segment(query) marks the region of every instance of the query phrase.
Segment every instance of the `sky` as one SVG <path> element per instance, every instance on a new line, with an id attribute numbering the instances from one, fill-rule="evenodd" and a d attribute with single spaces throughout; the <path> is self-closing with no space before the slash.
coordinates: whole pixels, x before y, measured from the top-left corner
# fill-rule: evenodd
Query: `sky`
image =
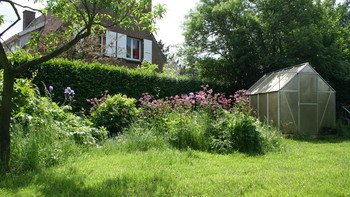
<path id="1" fill-rule="evenodd" d="M 157 40 L 161 40 L 167 45 L 176 45 L 184 43 L 183 28 L 182 29 L 185 18 L 185 15 L 189 13 L 191 9 L 195 8 L 199 1 L 200 0 L 153 0 L 153 5 L 159 4 L 163 4 L 167 8 L 167 12 L 164 18 L 163 18 L 156 23 L 158 30 L 155 36 Z M 6 16 L 5 19 L 6 23 L 7 24 L 0 26 L 0 33 L 9 25 L 9 23 L 14 21 L 15 15 L 12 10 L 10 6 L 6 3 L 0 3 L 0 14 Z M 20 32 L 22 29 L 22 20 L 16 24 L 17 25 L 7 32 L 3 37 L 3 39 L 7 39 L 16 33 Z M 15 2 L 29 6 L 34 7 L 38 7 L 38 4 L 33 5 L 32 1 L 24 0 L 16 0 Z M 22 16 L 23 9 L 19 9 L 19 14 Z M 337 0 L 337 2 L 341 2 L 345 0 Z"/>
<path id="2" fill-rule="evenodd" d="M 194 9 L 199 0 L 153 0 L 153 5 L 159 4 L 163 4 L 167 9 L 165 17 L 158 21 L 157 20 L 156 26 L 158 30 L 155 36 L 157 40 L 161 40 L 167 45 L 175 45 L 180 44 L 184 42 L 184 38 L 182 35 L 182 28 L 184 21 L 184 16 L 189 13 L 191 9 Z M 12 21 L 13 23 L 17 16 L 13 12 L 11 6 L 6 3 L 0 3 L 0 14 L 5 16 L 5 21 L 8 22 L 4 25 L 0 26 L 0 32 L 2 32 Z M 4 34 L 3 39 L 7 39 L 14 35 L 22 30 L 22 21 L 20 21 L 12 28 Z M 15 0 L 20 4 L 22 4 L 33 7 L 41 7 L 37 4 L 35 4 L 30 1 L 26 0 Z M 19 8 L 19 13 L 22 18 L 23 9 Z"/>

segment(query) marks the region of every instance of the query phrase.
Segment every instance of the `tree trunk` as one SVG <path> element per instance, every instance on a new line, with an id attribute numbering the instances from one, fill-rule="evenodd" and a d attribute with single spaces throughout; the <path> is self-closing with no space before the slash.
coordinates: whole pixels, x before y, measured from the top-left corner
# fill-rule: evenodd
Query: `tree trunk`
<path id="1" fill-rule="evenodd" d="M 0 111 L 0 172 L 7 172 L 11 169 L 9 167 L 10 151 L 10 120 L 12 107 L 12 98 L 14 83 L 14 72 L 8 69 L 4 70 L 3 90 Z"/>

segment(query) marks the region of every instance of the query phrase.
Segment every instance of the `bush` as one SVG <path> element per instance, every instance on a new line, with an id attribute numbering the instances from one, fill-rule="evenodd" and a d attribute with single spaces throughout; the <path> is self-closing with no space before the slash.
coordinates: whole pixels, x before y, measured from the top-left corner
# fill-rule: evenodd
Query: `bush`
<path id="1" fill-rule="evenodd" d="M 22 125 L 21 129 L 26 133 L 31 132 L 29 131 L 35 127 L 37 128 L 44 127 L 48 124 L 54 125 L 60 128 L 61 134 L 71 136 L 78 144 L 96 144 L 103 140 L 107 137 L 107 131 L 103 128 L 95 128 L 92 122 L 67 111 L 66 107 L 60 107 L 55 103 L 51 101 L 48 97 L 40 97 L 36 88 L 32 86 L 31 81 L 24 79 L 17 79 L 14 87 L 13 110 L 13 115 L 14 119 L 12 121 L 15 123 L 19 123 Z"/>
<path id="2" fill-rule="evenodd" d="M 89 121 L 70 112 L 54 103 L 48 97 L 38 97 L 38 91 L 28 80 L 22 79 L 17 79 L 14 86 L 13 111 L 13 116 L 11 120 L 11 150 L 10 163 L 11 169 L 15 172 L 19 172 L 27 170 L 36 170 L 62 162 L 69 156 L 80 152 L 82 147 L 89 147 L 85 145 L 95 145 L 106 139 L 107 135 L 107 131 L 103 128 L 97 128 Z M 2 83 L 0 83 L 0 95 L 2 88 Z M 0 79 L 2 78 L 0 73 Z"/>
<path id="3" fill-rule="evenodd" d="M 208 84 L 217 91 L 229 94 L 233 94 L 233 89 L 228 85 L 199 80 L 189 79 L 176 79 L 167 77 L 161 74 L 156 74 L 152 72 L 146 72 L 142 69 L 135 70 L 117 66 L 105 65 L 98 63 L 89 64 L 81 61 L 71 61 L 63 59 L 54 59 L 33 68 L 22 76 L 32 79 L 32 72 L 36 73 L 32 82 L 40 88 L 42 94 L 45 90 L 43 84 L 55 86 L 55 93 L 52 100 L 62 104 L 64 100 L 63 92 L 64 88 L 69 87 L 75 90 L 76 94 L 74 98 L 76 101 L 73 106 L 74 110 L 89 109 L 89 103 L 85 101 L 88 98 L 98 97 L 103 91 L 108 90 L 111 95 L 120 93 L 132 98 L 140 98 L 143 93 L 147 92 L 160 98 L 164 98 L 168 96 L 186 94 L 192 91 L 196 91 L 200 89 L 200 85 L 204 84 Z M 57 90 L 62 90 L 62 92 L 57 92 Z"/>
<path id="4" fill-rule="evenodd" d="M 106 101 L 97 106 L 93 108 L 91 115 L 91 119 L 93 123 L 94 123 L 98 126 L 102 126 L 106 127 L 110 134 L 116 134 L 122 132 L 123 128 L 124 128 L 131 124 L 132 120 L 136 118 L 138 114 L 138 111 L 136 107 L 136 99 L 130 98 L 124 95 L 118 94 L 116 95 L 107 97 Z"/>
<path id="5" fill-rule="evenodd" d="M 259 121 L 258 121 L 253 117 L 241 112 L 231 113 L 223 110 L 222 116 L 217 122 L 213 124 L 213 128 L 211 132 L 212 136 L 212 140 L 211 145 L 213 151 L 226 154 L 236 151 L 253 154 L 258 154 L 266 152 L 270 150 L 279 149 L 281 136 L 277 134 L 274 130 L 261 126 Z"/>

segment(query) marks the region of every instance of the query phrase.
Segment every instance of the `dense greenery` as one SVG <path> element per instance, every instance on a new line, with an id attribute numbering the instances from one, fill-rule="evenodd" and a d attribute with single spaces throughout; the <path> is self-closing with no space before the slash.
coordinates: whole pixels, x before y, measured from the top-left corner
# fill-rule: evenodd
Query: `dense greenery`
<path id="1" fill-rule="evenodd" d="M 221 93 L 213 94 L 213 90 L 203 85 L 203 90 L 187 95 L 176 96 L 164 99 L 152 99 L 152 95 L 146 94 L 139 100 L 141 104 L 140 113 L 140 119 L 132 124 L 130 128 L 125 130 L 118 138 L 122 143 L 124 148 L 129 148 L 139 150 L 147 150 L 151 148 L 170 147 L 180 149 L 190 149 L 220 153 L 229 154 L 235 151 L 244 152 L 250 154 L 263 154 L 273 150 L 280 150 L 281 146 L 281 135 L 275 130 L 265 127 L 255 118 L 250 115 L 247 98 L 242 93 L 246 91 L 239 91 L 228 99 Z"/>
<path id="2" fill-rule="evenodd" d="M 82 151 L 82 148 L 97 145 L 104 141 L 107 137 L 108 131 L 103 128 L 94 127 L 93 123 L 86 119 L 69 112 L 66 106 L 60 107 L 55 103 L 51 102 L 51 97 L 40 97 L 37 88 L 33 87 L 29 80 L 21 79 L 17 79 L 14 88 L 14 101 L 13 112 L 14 116 L 12 119 L 11 128 L 12 136 L 10 168 L 12 172 L 19 172 L 29 170 L 37 170 L 42 168 L 60 163 L 71 155 L 78 154 Z M 3 77 L 0 74 L 0 79 Z"/>
<path id="3" fill-rule="evenodd" d="M 259 0 L 255 1 L 245 0 L 201 0 L 196 9 L 189 14 L 185 23 L 185 29 L 187 60 L 190 65 L 198 68 L 202 78 L 229 82 L 246 89 L 265 73 L 306 62 L 310 63 L 337 91 L 338 101 L 349 102 L 350 80 L 350 26 L 349 19 L 350 13 L 349 0 L 337 5 L 335 0 L 295 0 L 291 1 L 279 0 Z"/>
<path id="4" fill-rule="evenodd" d="M 107 128 L 110 132 L 110 134 L 114 134 L 121 133 L 124 128 L 131 124 L 132 121 L 137 118 L 138 113 L 138 109 L 136 107 L 136 99 L 128 98 L 124 95 L 118 94 L 116 95 L 106 97 L 106 101 L 97 106 L 93 107 L 91 114 L 91 121 L 95 123 L 98 126 L 103 126 Z"/>
<path id="5" fill-rule="evenodd" d="M 88 37 L 106 29 L 112 27 L 119 27 L 125 29 L 137 29 L 145 31 L 145 33 L 151 33 L 155 31 L 154 23 L 156 19 L 161 18 L 166 10 L 160 5 L 156 5 L 152 6 L 152 1 L 148 0 L 107 0 L 76 0 L 72 1 L 60 0 L 33 0 L 34 3 L 44 3 L 44 8 L 39 10 L 26 5 L 22 2 L 10 0 L 1 0 L 0 2 L 11 6 L 12 12 L 16 13 L 16 18 L 7 25 L 9 27 L 0 33 L 0 38 L 3 40 L 2 36 L 15 26 L 21 19 L 18 13 L 18 8 L 24 8 L 41 12 L 44 15 L 40 18 L 47 22 L 52 20 L 46 21 L 48 15 L 55 20 L 58 19 L 53 26 L 51 25 L 45 26 L 40 31 L 31 33 L 29 43 L 21 43 L 26 45 L 25 49 L 39 55 L 32 59 L 15 65 L 9 58 L 11 53 L 5 53 L 5 48 L 9 48 L 0 41 L 0 66 L 4 71 L 3 86 L 2 88 L 0 112 L 0 172 L 6 172 L 10 170 L 9 164 L 11 151 L 11 140 L 10 127 L 12 114 L 11 112 L 13 93 L 15 78 L 35 65 L 39 65 L 66 52 L 71 48 L 84 39 L 88 39 Z M 0 15 L 0 26 L 4 23 L 4 15 Z M 46 28 L 49 26 L 54 28 Z"/>
<path id="6" fill-rule="evenodd" d="M 66 99 L 62 93 L 66 87 L 70 87 L 75 90 L 76 94 L 74 98 L 76 101 L 72 106 L 77 110 L 81 110 L 81 108 L 89 109 L 92 106 L 85 100 L 97 97 L 107 89 L 111 95 L 120 93 L 132 98 L 138 99 L 146 92 L 161 98 L 174 95 L 187 94 L 193 91 L 200 90 L 202 84 L 209 84 L 211 88 L 218 92 L 225 92 L 228 94 L 233 94 L 235 90 L 229 86 L 221 83 L 213 83 L 199 80 L 185 79 L 179 79 L 171 78 L 157 74 L 146 69 L 139 69 L 135 70 L 96 63 L 90 64 L 79 61 L 71 61 L 63 59 L 55 59 L 34 67 L 26 75 L 26 77 L 33 78 L 31 72 L 35 72 L 33 82 L 40 88 L 42 93 L 49 85 L 53 86 L 55 90 L 53 96 L 53 100 L 61 104 Z M 57 91 L 62 89 L 62 92 Z"/>
<path id="7" fill-rule="evenodd" d="M 346 196 L 350 195 L 350 170 L 349 165 L 350 155 L 348 151 L 350 147 L 350 141 L 336 140 L 322 140 L 304 141 L 283 140 L 287 150 L 280 152 L 274 152 L 261 156 L 249 156 L 239 153 L 227 155 L 220 155 L 190 150 L 150 150 L 146 152 L 119 151 L 114 140 L 100 148 L 76 158 L 73 158 L 63 165 L 45 169 L 37 173 L 29 172 L 18 175 L 9 174 L 0 179 L 0 195 L 5 196 L 92 196 Z"/>

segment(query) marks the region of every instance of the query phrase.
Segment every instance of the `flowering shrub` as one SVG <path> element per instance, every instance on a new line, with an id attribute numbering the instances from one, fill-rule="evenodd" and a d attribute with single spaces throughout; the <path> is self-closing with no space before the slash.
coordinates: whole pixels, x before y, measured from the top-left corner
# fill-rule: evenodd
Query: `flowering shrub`
<path id="1" fill-rule="evenodd" d="M 247 90 L 242 90 L 244 89 L 236 91 L 233 97 L 235 100 L 235 104 L 237 108 L 238 111 L 241 111 L 247 113 L 245 114 L 249 114 L 251 112 L 249 99 L 246 95 L 248 94 Z"/>
<path id="2" fill-rule="evenodd" d="M 145 92 L 139 100 L 140 106 L 143 110 L 140 117 L 147 118 L 153 118 L 160 117 L 167 113 L 174 112 L 178 112 L 182 113 L 190 111 L 200 111 L 200 110 L 215 114 L 218 112 L 218 109 L 224 109 L 229 111 L 233 111 L 237 110 L 242 111 L 249 111 L 249 101 L 246 95 L 246 90 L 240 90 L 236 92 L 234 96 L 230 95 L 228 99 L 225 94 L 218 93 L 213 95 L 213 89 L 208 89 L 208 85 L 201 85 L 203 90 L 193 93 L 192 92 L 186 95 L 167 97 L 164 99 L 155 99 L 149 94 Z"/>
<path id="3" fill-rule="evenodd" d="M 96 107 L 91 114 L 91 118 L 92 122 L 99 126 L 103 126 L 107 128 L 111 135 L 116 134 L 122 132 L 122 129 L 126 127 L 131 123 L 133 119 L 137 117 L 138 111 L 135 105 L 136 101 L 135 99 L 126 97 L 125 95 L 118 94 L 113 96 L 107 96 L 106 101 Z"/>
<path id="4" fill-rule="evenodd" d="M 106 101 L 108 94 L 108 92 L 110 91 L 106 90 L 101 94 L 101 97 L 99 98 L 95 98 L 87 99 L 85 100 L 93 106 L 90 109 L 90 113 L 92 113 L 95 108 L 96 108 L 104 102 Z"/>

